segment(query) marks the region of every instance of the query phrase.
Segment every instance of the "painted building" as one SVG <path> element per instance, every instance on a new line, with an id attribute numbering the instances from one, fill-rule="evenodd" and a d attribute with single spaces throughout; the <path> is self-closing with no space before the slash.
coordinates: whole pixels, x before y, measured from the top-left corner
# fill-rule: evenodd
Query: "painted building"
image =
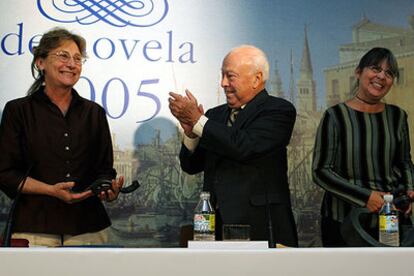
<path id="1" fill-rule="evenodd" d="M 395 83 L 392 89 L 386 97 L 385 102 L 397 105 L 406 110 L 409 115 L 408 119 L 411 131 L 414 129 L 414 100 L 412 94 L 414 90 L 414 56 L 414 15 L 408 17 L 408 28 L 388 26 L 370 21 L 368 18 L 364 17 L 356 24 L 352 28 L 352 43 L 341 45 L 339 49 L 339 64 L 328 68 L 324 70 L 326 90 L 326 102 L 328 107 L 351 98 L 354 94 L 355 82 L 355 77 L 354 72 L 361 56 L 373 47 L 385 47 L 391 50 L 396 57 L 399 65 L 400 77 Z M 413 134 L 411 134 L 411 146 L 414 143 Z"/>

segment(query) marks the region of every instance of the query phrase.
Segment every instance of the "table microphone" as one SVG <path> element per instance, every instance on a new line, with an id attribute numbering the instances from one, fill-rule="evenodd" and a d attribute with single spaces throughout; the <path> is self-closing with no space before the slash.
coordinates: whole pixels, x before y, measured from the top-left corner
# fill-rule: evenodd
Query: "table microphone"
<path id="1" fill-rule="evenodd" d="M 20 187 L 18 188 L 16 196 L 13 201 L 11 205 L 3 234 L 3 242 L 2 247 L 11 247 L 11 242 L 12 230 L 14 222 L 15 213 L 15 209 L 19 201 L 23 188 L 32 167 L 31 165 L 26 172 L 21 183 Z"/>
<path id="2" fill-rule="evenodd" d="M 269 237 L 268 244 L 270 249 L 271 248 L 276 248 L 276 243 L 274 238 L 273 229 L 273 224 L 271 214 L 271 208 L 268 196 L 268 187 L 267 180 L 265 185 L 266 187 L 265 202 L 266 212 L 267 226 Z"/>
<path id="3" fill-rule="evenodd" d="M 94 181 L 91 185 L 84 189 L 83 191 L 86 191 L 91 190 L 94 195 L 98 195 L 102 192 L 104 192 L 112 188 L 112 179 L 106 178 L 98 178 L 98 179 Z M 131 184 L 127 186 L 120 189 L 120 193 L 121 193 L 125 194 L 134 192 L 134 191 L 140 187 L 139 181 L 135 180 Z"/>
<path id="4" fill-rule="evenodd" d="M 263 177 L 264 181 L 265 181 L 264 185 L 265 189 L 265 215 L 268 233 L 268 244 L 269 248 L 276 248 L 276 244 L 273 229 L 273 223 L 271 213 L 271 204 L 269 198 L 269 184 L 265 177 Z M 256 167 L 260 174 L 264 175 L 264 173 L 261 168 Z"/>

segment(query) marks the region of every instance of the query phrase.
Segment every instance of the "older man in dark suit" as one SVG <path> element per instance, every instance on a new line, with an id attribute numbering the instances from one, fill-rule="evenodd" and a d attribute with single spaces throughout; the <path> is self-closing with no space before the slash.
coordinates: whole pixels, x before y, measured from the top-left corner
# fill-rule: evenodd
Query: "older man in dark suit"
<path id="1" fill-rule="evenodd" d="M 290 246 L 298 246 L 296 227 L 291 208 L 290 197 L 287 175 L 287 146 L 291 136 L 296 116 L 295 106 L 282 99 L 270 96 L 265 89 L 265 83 L 269 75 L 269 64 L 263 51 L 253 46 L 243 45 L 230 51 L 223 60 L 221 85 L 225 92 L 227 103 L 211 109 L 204 114 L 203 108 L 189 90 L 184 97 L 171 91 L 169 100 L 171 113 L 178 119 L 184 131 L 184 140 L 180 155 L 181 166 L 184 171 L 191 174 L 204 172 L 204 190 L 211 192 L 213 204 L 215 206 L 218 218 L 217 224 L 250 224 L 250 239 L 255 240 L 267 240 Z M 216 236 L 221 236 L 221 226 L 216 228 Z"/>

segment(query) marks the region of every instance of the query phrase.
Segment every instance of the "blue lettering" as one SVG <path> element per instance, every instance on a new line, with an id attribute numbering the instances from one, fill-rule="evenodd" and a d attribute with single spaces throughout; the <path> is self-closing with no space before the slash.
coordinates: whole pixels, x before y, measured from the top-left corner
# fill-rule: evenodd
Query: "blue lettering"
<path id="1" fill-rule="evenodd" d="M 107 59 L 111 58 L 114 54 L 115 50 L 115 46 L 113 42 L 110 39 L 106 38 L 101 38 L 97 40 L 96 40 L 93 46 L 93 51 L 96 56 L 100 59 L 106 60 Z M 109 43 L 109 54 L 106 56 L 102 56 L 98 54 L 98 43 L 101 41 L 108 41 Z"/>
<path id="2" fill-rule="evenodd" d="M 92 42 L 92 55 L 98 59 L 103 60 L 107 60 L 115 57 L 121 59 L 124 55 L 126 61 L 130 61 L 134 54 L 145 61 L 152 62 L 166 62 L 173 63 L 175 62 L 191 64 L 198 62 L 195 56 L 195 45 L 191 42 L 187 41 L 183 42 L 175 41 L 173 30 L 170 30 L 164 33 L 165 37 L 162 39 L 153 39 L 149 40 L 121 38 L 114 39 L 106 37 L 102 37 Z M 11 56 L 17 56 L 26 54 L 26 44 L 28 50 L 33 54 L 33 48 L 39 44 L 42 35 L 36 34 L 26 39 L 24 36 L 24 23 L 18 23 L 16 32 L 5 33 L 0 39 L 0 51 L 6 55 Z"/>
<path id="3" fill-rule="evenodd" d="M 129 95 L 128 88 L 122 79 L 118 78 L 111 78 L 105 85 L 102 96 L 102 104 L 108 116 L 113 119 L 117 119 L 123 116 L 125 113 L 127 109 L 129 102 Z M 113 81 L 118 81 L 122 84 L 124 92 L 124 104 L 123 108 L 121 112 L 118 116 L 112 116 L 109 112 L 108 104 L 107 102 L 108 88 L 110 84 Z"/>
<path id="4" fill-rule="evenodd" d="M 89 85 L 90 89 L 90 98 L 89 98 L 90 100 L 95 102 L 96 96 L 95 89 L 93 84 L 91 80 L 88 78 L 84 76 L 81 76 L 80 79 L 82 79 L 86 80 Z"/>
<path id="5" fill-rule="evenodd" d="M 168 31 L 170 32 L 167 32 L 168 36 L 168 60 L 167 58 L 166 62 L 173 62 L 172 57 L 172 31 Z"/>
<path id="6" fill-rule="evenodd" d="M 179 57 L 179 61 L 182 63 L 186 63 L 188 62 L 195 63 L 194 56 L 193 57 L 194 51 L 194 46 L 192 43 L 188 42 L 183 42 L 179 47 L 179 49 L 183 49 L 187 44 L 188 46 L 188 51 L 184 53 Z"/>
<path id="7" fill-rule="evenodd" d="M 143 86 L 154 85 L 159 83 L 159 79 L 150 79 L 146 80 L 142 80 L 138 89 L 137 94 L 139 96 L 146 97 L 150 99 L 155 102 L 156 108 L 156 109 L 153 115 L 146 119 L 140 120 L 136 122 L 139 123 L 151 120 L 153 118 L 160 112 L 161 107 L 161 103 L 159 99 L 155 94 L 155 93 L 147 91 L 143 91 Z"/>
<path id="8" fill-rule="evenodd" d="M 43 35 L 36 35 L 32 37 L 29 41 L 29 49 L 32 54 L 33 52 L 33 47 L 38 45 L 40 41 L 40 39 L 42 36 Z M 36 38 L 39 38 L 39 40 L 37 40 L 35 41 Z M 36 45 L 33 45 L 34 44 Z"/>
<path id="9" fill-rule="evenodd" d="M 128 60 L 129 60 L 131 56 L 134 51 L 137 44 L 140 40 L 134 40 L 134 44 L 130 52 L 129 53 L 126 45 L 126 41 L 128 40 L 124 39 L 119 39 L 121 42 L 121 44 L 124 50 L 126 56 Z"/>
<path id="10" fill-rule="evenodd" d="M 23 23 L 18 23 L 20 24 L 16 24 L 19 26 L 19 30 L 18 33 L 10 33 L 4 36 L 1 42 L 1 48 L 5 54 L 6 53 L 8 55 L 17 55 L 15 54 L 21 55 L 25 52 L 22 51 L 22 37 L 23 27 Z M 17 41 L 17 49 L 14 51 L 13 51 L 6 49 L 6 39 L 11 38 L 13 37 L 16 37 Z"/>
<path id="11" fill-rule="evenodd" d="M 160 42 L 155 40 L 150 40 L 144 44 L 143 50 L 143 54 L 146 59 L 150 61 L 159 61 L 161 58 L 159 55 L 158 58 L 152 58 L 148 55 L 149 50 L 154 49 L 152 50 L 157 50 L 162 49 L 162 46 Z M 154 46 L 149 45 L 151 44 L 154 44 Z M 150 51 L 153 52 L 155 51 Z"/>

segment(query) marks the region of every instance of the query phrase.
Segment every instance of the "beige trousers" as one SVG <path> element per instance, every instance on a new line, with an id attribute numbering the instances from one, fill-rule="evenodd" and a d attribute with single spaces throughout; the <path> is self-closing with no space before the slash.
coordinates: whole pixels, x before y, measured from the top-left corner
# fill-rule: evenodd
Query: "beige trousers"
<path id="1" fill-rule="evenodd" d="M 31 233 L 13 233 L 12 238 L 28 239 L 29 243 L 29 247 L 47 247 L 70 246 L 98 245 L 103 245 L 108 243 L 108 227 L 106 229 L 96 232 L 72 236 L 73 235 L 57 235 L 53 234 Z"/>

